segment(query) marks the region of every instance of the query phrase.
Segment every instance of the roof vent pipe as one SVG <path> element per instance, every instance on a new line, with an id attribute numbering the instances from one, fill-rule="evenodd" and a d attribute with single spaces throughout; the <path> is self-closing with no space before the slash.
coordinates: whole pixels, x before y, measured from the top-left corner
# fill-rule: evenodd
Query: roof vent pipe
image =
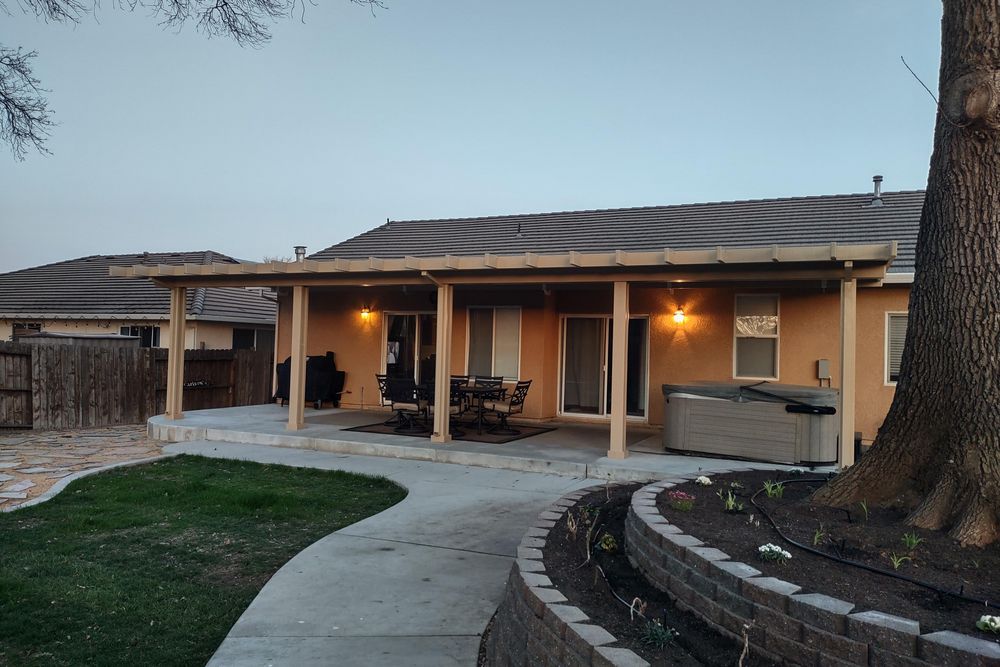
<path id="1" fill-rule="evenodd" d="M 874 188 L 873 195 L 873 199 L 869 206 L 875 207 L 885 205 L 881 198 L 881 185 L 883 178 L 880 174 L 873 177 L 873 184 Z"/>
<path id="2" fill-rule="evenodd" d="M 302 262 L 305 260 L 306 252 L 306 246 L 295 246 L 294 248 L 295 258 L 296 262 Z"/>

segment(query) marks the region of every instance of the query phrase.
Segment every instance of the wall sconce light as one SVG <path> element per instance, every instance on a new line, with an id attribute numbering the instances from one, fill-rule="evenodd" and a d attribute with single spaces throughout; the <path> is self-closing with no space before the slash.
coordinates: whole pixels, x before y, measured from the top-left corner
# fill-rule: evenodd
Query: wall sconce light
<path id="1" fill-rule="evenodd" d="M 683 309 L 677 309 L 673 316 L 673 320 L 677 323 L 683 323 L 685 319 L 685 314 Z"/>
<path id="2" fill-rule="evenodd" d="M 364 321 L 368 320 L 370 316 L 370 308 L 366 305 L 364 305 L 361 310 L 361 316 Z"/>

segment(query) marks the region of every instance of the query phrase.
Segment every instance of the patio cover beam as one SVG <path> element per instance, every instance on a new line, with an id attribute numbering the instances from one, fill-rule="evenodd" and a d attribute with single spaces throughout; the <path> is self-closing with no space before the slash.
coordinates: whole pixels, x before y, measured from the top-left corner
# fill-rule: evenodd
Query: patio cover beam
<path id="1" fill-rule="evenodd" d="M 291 345 L 291 361 L 289 395 L 289 415 L 286 430 L 300 430 L 306 428 L 304 417 L 307 340 L 309 300 L 309 287 L 295 286 L 293 290 Z"/>
<path id="2" fill-rule="evenodd" d="M 607 456 L 612 459 L 624 459 L 628 457 L 626 442 L 627 359 L 629 312 L 629 284 L 625 282 L 615 282 L 612 327 L 612 366 L 611 389 L 611 424 L 610 447 Z"/>
<path id="3" fill-rule="evenodd" d="M 170 287 L 170 326 L 168 343 L 167 386 L 165 419 L 176 420 L 183 419 L 183 393 L 186 319 L 186 296 L 187 290 L 184 286 Z"/>

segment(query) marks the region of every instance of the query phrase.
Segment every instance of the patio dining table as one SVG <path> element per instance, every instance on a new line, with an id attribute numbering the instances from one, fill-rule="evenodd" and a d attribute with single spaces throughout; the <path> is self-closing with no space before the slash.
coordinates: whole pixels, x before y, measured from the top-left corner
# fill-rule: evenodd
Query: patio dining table
<path id="1" fill-rule="evenodd" d="M 484 422 L 484 405 L 483 397 L 489 394 L 503 391 L 497 387 L 489 387 L 470 385 L 454 385 L 453 390 L 469 396 L 473 399 L 476 399 L 476 417 L 468 425 L 477 427 L 477 434 L 482 435 L 482 426 Z M 426 396 L 429 390 L 429 385 L 425 384 L 418 384 L 414 387 L 421 393 Z"/>

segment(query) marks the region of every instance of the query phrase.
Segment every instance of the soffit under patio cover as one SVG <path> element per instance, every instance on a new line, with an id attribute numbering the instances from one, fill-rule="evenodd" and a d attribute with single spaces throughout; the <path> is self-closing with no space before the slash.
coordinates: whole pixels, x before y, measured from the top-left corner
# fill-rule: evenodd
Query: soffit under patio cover
<path id="1" fill-rule="evenodd" d="M 880 281 L 897 255 L 897 242 L 863 245 L 780 246 L 728 248 L 720 246 L 710 250 L 674 250 L 666 247 L 662 251 L 546 254 L 456 256 L 314 260 L 283 262 L 203 265 L 199 264 L 111 267 L 111 276 L 149 278 L 162 284 L 179 286 L 226 285 L 378 285 L 444 283 L 459 284 L 485 284 L 539 282 L 686 282 L 738 280 L 801 280 L 849 277 L 871 281 Z"/>

